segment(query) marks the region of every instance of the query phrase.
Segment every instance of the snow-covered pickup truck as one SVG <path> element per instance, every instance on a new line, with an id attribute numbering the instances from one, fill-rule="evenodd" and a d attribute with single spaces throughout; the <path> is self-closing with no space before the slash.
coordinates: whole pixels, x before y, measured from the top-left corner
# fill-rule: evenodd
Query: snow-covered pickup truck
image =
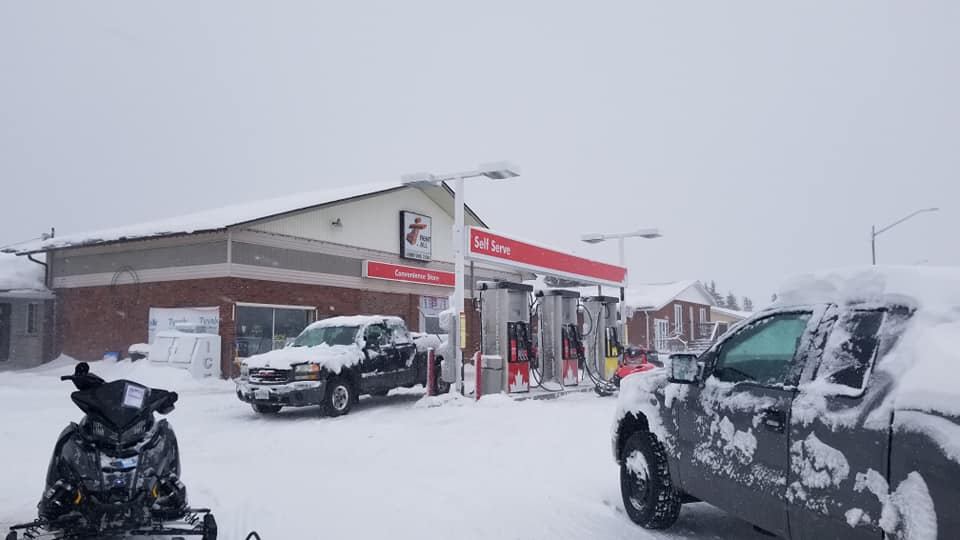
<path id="1" fill-rule="evenodd" d="M 250 404 L 257 413 L 268 414 L 279 412 L 282 407 L 320 405 L 328 416 L 338 416 L 348 413 L 361 394 L 386 395 L 393 388 L 427 384 L 427 349 L 417 344 L 408 331 L 402 319 L 388 316 L 350 316 L 325 319 L 309 325 L 290 346 L 247 358 L 241 365 L 241 375 L 237 385 L 237 398 Z M 437 356 L 438 372 L 442 357 Z"/>
<path id="2" fill-rule="evenodd" d="M 703 355 L 672 355 L 664 372 L 624 378 L 613 433 L 613 454 L 620 467 L 621 488 L 625 510 L 633 521 L 646 528 L 668 528 L 677 520 L 682 503 L 706 501 L 768 532 L 789 539 L 960 539 L 960 271 L 887 269 L 850 271 L 805 277 L 775 306 L 732 329 Z"/>

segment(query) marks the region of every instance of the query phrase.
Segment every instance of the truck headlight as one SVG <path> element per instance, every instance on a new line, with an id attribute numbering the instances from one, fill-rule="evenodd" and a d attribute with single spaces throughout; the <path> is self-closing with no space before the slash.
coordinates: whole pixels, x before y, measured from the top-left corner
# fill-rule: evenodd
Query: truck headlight
<path id="1" fill-rule="evenodd" d="M 294 380 L 319 380 L 320 376 L 320 366 L 316 364 L 302 364 L 294 366 Z"/>
<path id="2" fill-rule="evenodd" d="M 243 380 L 247 380 L 249 377 L 249 368 L 247 364 L 246 363 L 242 363 L 240 367 L 240 379 Z"/>

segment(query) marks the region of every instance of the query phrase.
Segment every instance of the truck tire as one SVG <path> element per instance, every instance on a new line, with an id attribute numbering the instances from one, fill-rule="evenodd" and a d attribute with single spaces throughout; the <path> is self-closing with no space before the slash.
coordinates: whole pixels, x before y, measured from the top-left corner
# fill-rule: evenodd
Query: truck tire
<path id="1" fill-rule="evenodd" d="M 620 475 L 623 504 L 628 515 L 632 521 L 647 529 L 666 529 L 673 525 L 678 518 L 681 505 L 679 495 L 673 486 L 668 465 L 666 452 L 661 442 L 651 432 L 639 431 L 630 435 L 623 448 Z"/>
<path id="2" fill-rule="evenodd" d="M 354 395 L 355 391 L 349 380 L 343 377 L 332 377 L 328 381 L 323 402 L 323 410 L 324 414 L 331 417 L 335 417 L 348 414 L 355 399 Z"/>
<path id="3" fill-rule="evenodd" d="M 258 403 L 251 403 L 252 407 L 255 412 L 259 414 L 269 415 L 276 414 L 281 410 L 282 406 L 278 405 L 270 405 Z"/>

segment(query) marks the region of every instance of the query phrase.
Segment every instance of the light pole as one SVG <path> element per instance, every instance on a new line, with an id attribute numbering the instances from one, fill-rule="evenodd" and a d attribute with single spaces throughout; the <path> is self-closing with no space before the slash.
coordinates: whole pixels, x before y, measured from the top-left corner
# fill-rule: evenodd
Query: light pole
<path id="1" fill-rule="evenodd" d="M 614 239 L 618 240 L 619 258 L 618 260 L 621 267 L 626 267 L 625 256 L 625 239 L 635 237 L 653 239 L 663 236 L 657 228 L 650 229 L 640 229 L 632 232 L 611 234 L 601 234 L 595 233 L 582 235 L 581 240 L 588 243 L 594 244 L 602 242 L 606 240 Z M 626 341 L 626 318 L 625 287 L 620 287 L 620 315 L 619 328 L 620 339 Z"/>
<path id="2" fill-rule="evenodd" d="M 401 176 L 404 185 L 438 185 L 452 180 L 455 199 L 455 218 L 453 228 L 453 237 L 455 261 L 455 284 L 452 304 L 456 307 L 452 335 L 448 339 L 453 340 L 455 353 L 454 371 L 454 391 L 462 394 L 462 369 L 463 363 L 462 350 L 459 343 L 461 330 L 460 323 L 464 308 L 464 250 L 466 242 L 464 231 L 464 179 L 483 177 L 497 180 L 518 177 L 520 173 L 518 166 L 508 162 L 498 162 L 481 165 L 475 170 L 446 174 L 414 173 Z"/>
<path id="3" fill-rule="evenodd" d="M 876 237 L 883 233 L 919 214 L 929 212 L 935 212 L 940 209 L 936 207 L 931 207 L 917 210 L 889 225 L 878 230 L 875 225 L 871 227 L 871 242 L 872 264 L 876 266 Z"/>

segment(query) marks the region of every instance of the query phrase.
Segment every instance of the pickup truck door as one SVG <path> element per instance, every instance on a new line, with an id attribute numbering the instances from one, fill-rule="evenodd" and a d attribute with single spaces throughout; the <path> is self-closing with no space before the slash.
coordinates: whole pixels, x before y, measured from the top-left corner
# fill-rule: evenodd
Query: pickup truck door
<path id="1" fill-rule="evenodd" d="M 391 340 L 393 347 L 393 354 L 391 358 L 391 368 L 396 372 L 396 384 L 399 386 L 412 385 L 418 382 L 417 378 L 418 368 L 416 361 L 417 348 L 412 338 L 406 328 L 400 325 L 390 325 L 391 336 Z"/>
<path id="2" fill-rule="evenodd" d="M 789 469 L 789 415 L 805 357 L 802 350 L 810 344 L 812 310 L 794 310 L 774 313 L 746 324 L 703 356 L 705 381 L 701 387 L 691 385 L 677 408 L 680 452 L 679 463 L 682 488 L 690 494 L 716 505 L 766 530 L 784 537 L 789 537 L 786 485 Z"/>
<path id="3" fill-rule="evenodd" d="M 787 495 L 790 505 L 791 538 L 813 540 L 827 538 L 862 540 L 883 538 L 883 532 L 878 525 L 882 507 L 877 496 L 864 486 L 857 490 L 857 476 L 886 475 L 889 452 L 889 418 L 878 418 L 879 426 L 865 428 L 867 417 L 883 399 L 894 382 L 884 373 L 873 373 L 874 363 L 881 345 L 888 350 L 893 343 L 881 343 L 881 330 L 889 317 L 886 309 L 839 309 L 831 307 L 819 326 L 813 339 L 813 353 L 800 385 L 791 420 L 791 466 Z M 888 314 L 895 322 L 897 314 Z"/>
<path id="4" fill-rule="evenodd" d="M 364 338 L 365 346 L 363 350 L 364 357 L 361 362 L 361 393 L 367 393 L 382 389 L 387 389 L 395 387 L 395 377 L 391 357 L 394 351 L 389 339 L 389 331 L 384 324 L 369 324 L 364 331 Z"/>

